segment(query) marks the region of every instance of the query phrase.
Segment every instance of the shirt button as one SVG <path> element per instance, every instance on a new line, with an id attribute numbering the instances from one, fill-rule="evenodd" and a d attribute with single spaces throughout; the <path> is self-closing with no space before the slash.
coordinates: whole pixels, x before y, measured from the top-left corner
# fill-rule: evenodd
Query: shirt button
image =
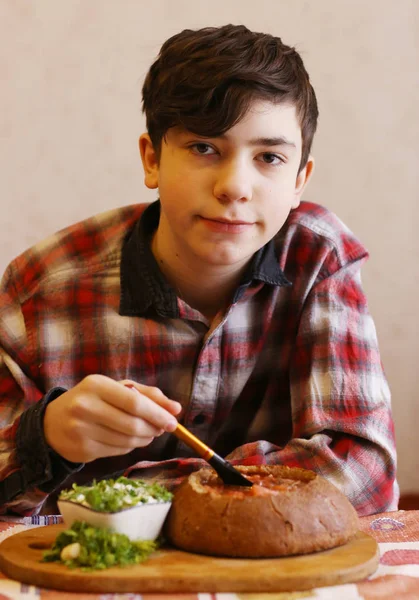
<path id="1" fill-rule="evenodd" d="M 198 413 L 193 419 L 193 421 L 192 421 L 194 425 L 199 425 L 203 424 L 206 420 L 206 418 L 204 414 L 202 413 Z"/>

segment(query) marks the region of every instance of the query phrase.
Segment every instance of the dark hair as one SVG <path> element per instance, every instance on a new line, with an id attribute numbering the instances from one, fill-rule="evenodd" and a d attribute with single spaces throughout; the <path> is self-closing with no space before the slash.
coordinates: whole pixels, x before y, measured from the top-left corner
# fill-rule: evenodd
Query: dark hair
<path id="1" fill-rule="evenodd" d="M 268 34 L 252 32 L 244 26 L 225 25 L 221 27 L 209 27 L 197 30 L 185 30 L 171 37 L 162 45 L 159 55 L 150 68 L 143 85 L 143 110 L 146 115 L 147 129 L 156 152 L 160 153 L 162 139 L 170 127 L 181 126 L 201 136 L 216 137 L 227 131 L 245 115 L 254 99 L 264 99 L 274 102 L 289 102 L 295 105 L 302 132 L 302 154 L 300 169 L 304 167 L 308 158 L 317 124 L 318 112 L 316 96 L 301 58 L 295 49 L 282 43 L 281 39 Z"/>

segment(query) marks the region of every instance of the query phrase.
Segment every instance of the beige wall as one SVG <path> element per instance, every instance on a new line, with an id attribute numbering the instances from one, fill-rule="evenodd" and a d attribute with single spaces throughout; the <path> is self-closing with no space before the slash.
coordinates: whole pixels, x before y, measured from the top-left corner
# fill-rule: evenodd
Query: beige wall
<path id="1" fill-rule="evenodd" d="M 155 199 L 143 186 L 136 139 L 144 126 L 140 108 L 140 88 L 147 68 L 165 38 L 181 29 L 234 22 L 278 35 L 301 51 L 317 92 L 322 116 L 314 149 L 317 162 L 316 175 L 304 198 L 324 204 L 339 214 L 367 245 L 372 256 L 364 271 L 364 280 L 377 326 L 384 362 L 392 390 L 399 451 L 399 477 L 403 491 L 419 489 L 418 320 L 418 235 L 413 232 L 418 229 L 419 95 L 419 2 L 415 0 L 238 0 L 153 0 L 0 0 L 1 51 L 0 56 L 0 193 L 1 203 L 0 272 L 16 254 L 53 231 L 92 214 L 119 205 Z"/>

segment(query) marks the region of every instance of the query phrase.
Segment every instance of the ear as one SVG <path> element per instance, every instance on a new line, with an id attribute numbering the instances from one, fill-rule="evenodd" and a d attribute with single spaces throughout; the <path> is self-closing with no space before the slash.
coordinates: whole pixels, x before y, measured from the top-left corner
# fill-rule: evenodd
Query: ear
<path id="1" fill-rule="evenodd" d="M 156 189 L 158 186 L 158 179 L 159 167 L 158 158 L 153 146 L 150 136 L 147 134 L 142 134 L 139 139 L 139 148 L 144 171 L 144 184 L 150 189 Z"/>
<path id="2" fill-rule="evenodd" d="M 297 208 L 300 203 L 301 197 L 305 188 L 313 173 L 314 169 L 314 159 L 310 155 L 305 166 L 297 175 L 295 188 L 294 195 L 294 202 L 291 208 Z"/>

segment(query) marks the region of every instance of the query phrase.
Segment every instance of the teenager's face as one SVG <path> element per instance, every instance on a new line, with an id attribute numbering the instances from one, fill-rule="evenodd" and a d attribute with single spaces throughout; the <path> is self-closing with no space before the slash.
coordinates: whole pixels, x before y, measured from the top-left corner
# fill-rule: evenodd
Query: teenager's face
<path id="1" fill-rule="evenodd" d="M 140 138 L 140 146 L 145 172 L 145 182 L 148 188 L 158 188 L 161 202 L 161 218 L 157 234 L 160 247 L 167 252 L 174 252 L 182 260 L 196 264 L 242 268 L 253 254 L 275 235 L 284 223 L 291 209 L 298 207 L 303 189 L 311 173 L 313 164 L 311 158 L 303 170 L 298 174 L 302 148 L 301 131 L 294 106 L 256 100 L 244 118 L 220 137 L 201 137 L 179 127 L 169 129 L 162 143 L 160 161 L 157 161 L 149 136 L 145 134 Z"/>

